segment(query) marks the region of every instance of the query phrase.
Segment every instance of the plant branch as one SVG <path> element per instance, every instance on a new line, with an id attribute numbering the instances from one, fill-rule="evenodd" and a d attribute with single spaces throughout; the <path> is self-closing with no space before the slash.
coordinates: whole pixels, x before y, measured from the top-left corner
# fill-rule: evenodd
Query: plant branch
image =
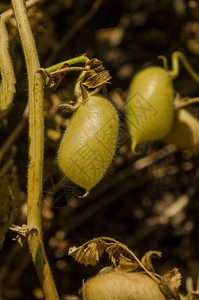
<path id="1" fill-rule="evenodd" d="M 5 11 L 1 14 L 1 17 L 4 22 L 7 22 L 12 16 L 13 18 L 13 9 L 11 8 Z M 32 6 L 41 0 L 29 0 L 25 2 L 26 7 L 28 8 Z"/>
<path id="2" fill-rule="evenodd" d="M 26 62 L 28 75 L 29 95 L 29 137 L 30 141 L 29 148 L 29 160 L 30 158 L 28 173 L 28 199 L 27 224 L 30 234 L 27 235 L 29 245 L 40 282 L 42 286 L 44 293 L 46 299 L 59 299 L 47 259 L 43 243 L 41 221 L 41 204 L 42 188 L 43 166 L 44 138 L 44 126 L 43 103 L 43 80 L 41 74 L 35 72 L 41 67 L 39 61 L 35 44 L 30 26 L 24 1 L 22 0 L 12 0 L 13 7 L 21 40 Z"/>
<path id="3" fill-rule="evenodd" d="M 0 110 L 4 110 L 8 108 L 11 103 L 13 102 L 13 98 L 15 93 L 15 83 L 16 83 L 14 71 L 9 53 L 8 47 L 8 35 L 6 27 L 3 20 L 1 16 L 0 17 L 0 70 L 2 79 L 1 86 L 2 92 L 1 90 L 0 101 Z"/>
<path id="4" fill-rule="evenodd" d="M 181 108 L 183 108 L 190 105 L 195 103 L 199 103 L 199 97 L 194 97 L 196 98 L 186 98 L 174 101 L 174 109 L 177 110 Z"/>
<path id="5" fill-rule="evenodd" d="M 84 63 L 86 64 L 89 60 L 89 58 L 85 55 L 87 54 L 83 54 L 83 55 L 70 59 L 66 61 L 64 61 L 54 65 L 47 68 L 45 69 L 49 72 L 54 72 L 60 69 L 61 67 L 62 69 L 62 66 L 66 65 L 66 64 L 70 66 L 76 64 L 80 63 Z"/>
<path id="6" fill-rule="evenodd" d="M 179 74 L 179 61 L 181 61 L 183 65 L 192 78 L 199 83 L 199 74 L 198 74 L 194 71 L 192 67 L 188 61 L 186 57 L 182 52 L 177 51 L 173 53 L 171 59 L 172 63 L 172 67 L 171 74 L 173 78 L 176 78 Z"/>

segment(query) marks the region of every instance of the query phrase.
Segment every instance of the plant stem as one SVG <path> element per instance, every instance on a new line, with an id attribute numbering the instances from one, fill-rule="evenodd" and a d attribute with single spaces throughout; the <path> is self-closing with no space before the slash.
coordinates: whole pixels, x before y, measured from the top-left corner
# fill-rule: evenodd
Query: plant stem
<path id="1" fill-rule="evenodd" d="M 9 48 L 8 41 L 8 35 L 6 27 L 3 20 L 2 19 L 0 15 L 0 69 L 2 80 L 1 86 L 0 105 L 0 110 L 4 110 L 8 108 L 11 103 L 13 102 L 13 98 L 15 93 L 15 83 L 16 83 L 14 71 L 8 49 Z"/>
<path id="2" fill-rule="evenodd" d="M 172 67 L 171 74 L 173 78 L 176 78 L 179 74 L 179 61 L 180 59 L 183 65 L 187 71 L 191 76 L 191 77 L 199 83 L 199 74 L 196 73 L 192 68 L 192 67 L 188 61 L 186 57 L 182 52 L 177 51 L 173 53 L 171 59 L 172 63 Z"/>
<path id="3" fill-rule="evenodd" d="M 197 103 L 199 102 L 199 97 L 194 97 L 196 98 L 187 98 L 176 101 L 176 103 L 174 100 L 174 109 L 177 110 L 181 108 L 183 108 L 192 104 Z"/>
<path id="4" fill-rule="evenodd" d="M 41 67 L 39 61 L 35 44 L 30 26 L 24 1 L 22 0 L 12 0 L 13 7 L 24 52 L 28 75 L 29 95 L 29 137 L 30 141 L 29 148 L 29 160 L 30 158 L 28 173 L 28 193 L 27 224 L 29 232 L 27 236 L 28 241 L 37 273 L 45 295 L 45 299 L 59 299 L 53 279 L 47 259 L 43 243 L 41 221 L 41 207 L 42 187 L 43 165 L 44 139 L 44 126 L 43 103 L 43 80 L 41 74 L 35 72 Z"/>
<path id="5" fill-rule="evenodd" d="M 67 60 L 56 64 L 45 69 L 49 72 L 54 72 L 61 68 L 62 66 L 66 64 L 71 66 L 72 65 L 80 63 L 86 63 L 90 60 L 89 59 L 84 53 L 83 55 L 70 59 Z"/>

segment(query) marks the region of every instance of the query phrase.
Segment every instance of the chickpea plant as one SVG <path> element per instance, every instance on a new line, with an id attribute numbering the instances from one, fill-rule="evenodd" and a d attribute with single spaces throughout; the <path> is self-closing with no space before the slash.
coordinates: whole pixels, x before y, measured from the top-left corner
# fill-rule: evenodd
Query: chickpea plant
<path id="1" fill-rule="evenodd" d="M 0 242 L 3 243 L 4 236 L 9 227 L 18 234 L 17 238 L 21 244 L 24 237 L 28 242 L 38 276 L 46 299 L 59 299 L 59 298 L 46 255 L 43 243 L 41 221 L 42 195 L 44 140 L 44 123 L 43 102 L 44 90 L 50 90 L 54 89 L 58 86 L 66 72 L 73 71 L 81 71 L 75 87 L 75 94 L 78 102 L 73 106 L 69 104 L 63 105 L 65 109 L 75 111 L 70 124 L 67 129 L 62 139 L 58 155 L 60 166 L 68 177 L 76 183 L 85 189 L 87 194 L 91 188 L 99 182 L 104 175 L 113 157 L 115 151 L 116 145 L 118 125 L 118 118 L 115 110 L 112 105 L 106 98 L 106 89 L 105 85 L 111 77 L 99 60 L 95 59 L 90 60 L 84 55 L 79 56 L 57 64 L 46 69 L 41 68 L 36 48 L 28 18 L 24 0 L 12 0 L 13 11 L 15 16 L 24 53 L 28 76 L 28 104 L 25 111 L 29 108 L 29 156 L 28 181 L 27 206 L 27 225 L 19 226 L 14 225 L 10 226 L 13 221 L 13 213 L 15 206 L 11 203 L 0 203 L 2 209 L 3 226 L 0 233 Z M 0 64 L 2 79 L 2 91 L 0 105 L 1 110 L 7 109 L 12 102 L 15 90 L 15 78 L 11 61 L 8 50 L 8 40 L 6 26 L 1 18 L 0 31 L 0 38 L 1 42 L 0 51 L 3 56 L 0 59 Z M 90 162 L 95 169 L 85 169 L 86 173 L 86 177 L 78 173 L 71 163 L 75 160 L 79 168 L 84 168 L 83 162 L 77 160 L 77 152 L 84 150 L 84 147 L 91 147 L 95 155 Z M 103 91 L 103 96 L 98 92 Z M 94 143 L 98 141 L 97 147 Z M 78 65 L 83 63 L 83 67 Z M 97 169 L 95 164 L 97 160 Z"/>
<path id="2" fill-rule="evenodd" d="M 62 109 L 73 111 L 73 115 L 60 143 L 58 154 L 59 165 L 64 174 L 76 184 L 85 189 L 85 196 L 104 176 L 114 156 L 117 142 L 118 126 L 118 117 L 115 109 L 106 97 L 106 85 L 111 77 L 98 59 L 89 59 L 85 54 L 57 64 L 46 69 L 41 68 L 25 5 L 23 0 L 11 0 L 22 44 L 27 68 L 28 81 L 29 133 L 30 142 L 29 147 L 28 190 L 27 197 L 27 225 L 20 226 L 12 225 L 11 229 L 17 232 L 19 241 L 24 236 L 28 242 L 38 276 L 44 292 L 45 299 L 54 300 L 59 298 L 46 255 L 43 243 L 41 220 L 41 207 L 44 143 L 44 125 L 43 98 L 44 90 L 56 89 L 66 72 L 80 71 L 74 90 L 76 101 L 75 105 L 66 104 L 62 105 Z M 155 251 L 149 251 L 139 260 L 134 253 L 121 243 L 111 238 L 105 237 L 99 237 L 87 242 L 83 246 L 70 248 L 69 253 L 75 260 L 86 265 L 96 265 L 103 253 L 107 253 L 112 264 L 104 269 L 100 273 L 83 284 L 82 293 L 85 300 L 137 300 L 146 299 L 151 300 L 180 299 L 179 289 L 181 276 L 176 268 L 162 276 L 156 273 L 151 262 L 151 257 L 160 257 L 162 253 Z M 199 126 L 198 122 L 181 104 L 179 110 L 174 112 L 175 107 L 174 97 L 173 80 L 179 73 L 179 59 L 183 62 L 184 66 L 194 79 L 199 83 L 199 76 L 194 72 L 183 54 L 176 51 L 172 56 L 172 71 L 168 70 L 165 62 L 164 67 L 151 67 L 141 71 L 136 75 L 131 84 L 126 109 L 128 126 L 133 140 L 132 148 L 135 150 L 136 145 L 140 143 L 164 138 L 166 142 L 172 142 L 181 147 L 195 146 L 198 142 L 198 134 Z M 0 60 L 0 65 L 2 77 L 2 93 L 0 101 L 1 109 L 7 109 L 12 101 L 15 91 L 15 77 L 8 51 L 8 39 L 5 25 L 1 18 L 0 27 L 0 52 L 3 56 Z M 0 203 L 1 215 L 3 223 L 0 233 L 0 243 L 2 243 L 6 232 L 13 221 L 15 206 L 12 202 Z M 190 133 L 190 137 L 182 143 L 177 135 L 183 135 L 185 126 Z M 92 153 L 86 161 L 81 154 L 88 150 Z M 146 113 L 139 120 L 139 109 Z M 6 191 L 7 181 L 1 184 Z M 9 187 L 13 188 L 11 182 Z"/>

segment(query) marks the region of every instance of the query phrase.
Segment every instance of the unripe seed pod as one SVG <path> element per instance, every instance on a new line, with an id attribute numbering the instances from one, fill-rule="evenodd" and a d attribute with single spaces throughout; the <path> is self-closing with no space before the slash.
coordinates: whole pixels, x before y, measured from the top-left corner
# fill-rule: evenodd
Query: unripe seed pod
<path id="1" fill-rule="evenodd" d="M 158 286 L 149 276 L 139 273 L 114 272 L 110 272 L 112 273 L 100 274 L 93 278 L 87 281 L 83 288 L 83 292 L 84 300 L 145 300 L 143 299 L 150 300 L 166 300 L 165 296 L 163 295 Z"/>
<path id="2" fill-rule="evenodd" d="M 194 148 L 194 147 L 199 145 L 199 120 L 191 113 L 188 110 L 184 109 L 178 109 L 180 110 L 176 111 L 173 125 L 170 131 L 166 137 L 165 136 L 164 140 L 166 143 L 170 143 L 180 148 Z"/>
<path id="3" fill-rule="evenodd" d="M 142 142 L 153 141 L 163 138 L 169 131 L 172 123 L 173 111 L 173 91 L 172 78 L 168 71 L 160 67 L 154 66 L 156 67 L 149 67 L 137 73 L 133 79 L 131 84 L 126 108 L 127 120 L 131 136 L 133 140 L 132 149 L 134 150 L 137 144 Z"/>
<path id="4" fill-rule="evenodd" d="M 101 180 L 112 160 L 116 147 L 118 124 L 118 118 L 115 109 L 109 101 L 103 97 L 98 95 L 88 96 L 88 100 L 82 102 L 75 112 L 66 130 L 61 142 L 58 157 L 60 167 L 66 176 L 72 181 L 81 187 L 83 187 L 87 192 Z"/>

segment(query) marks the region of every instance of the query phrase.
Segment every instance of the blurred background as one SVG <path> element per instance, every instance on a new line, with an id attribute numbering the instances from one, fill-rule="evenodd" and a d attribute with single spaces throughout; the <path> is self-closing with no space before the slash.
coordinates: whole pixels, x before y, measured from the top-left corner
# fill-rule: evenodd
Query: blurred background
<path id="1" fill-rule="evenodd" d="M 70 246 L 78 246 L 95 237 L 102 236 L 109 236 L 125 244 L 140 257 L 148 250 L 157 250 L 162 252 L 162 258 L 155 262 L 155 269 L 160 275 L 177 266 L 183 277 L 181 290 L 184 294 L 192 279 L 196 283 L 199 267 L 199 228 L 198 224 L 199 206 L 199 149 L 178 149 L 161 141 L 146 143 L 139 146 L 139 153 L 135 155 L 131 151 L 131 142 L 124 114 L 125 103 L 128 93 L 128 88 L 134 74 L 143 67 L 153 65 L 162 65 L 162 61 L 156 58 L 161 54 L 168 58 L 169 67 L 171 55 L 175 50 L 184 52 L 193 67 L 199 73 L 199 2 L 191 0 L 103 0 L 56 0 L 35 0 L 28 10 L 30 20 L 38 50 L 42 67 L 46 67 L 79 55 L 86 53 L 89 58 L 99 58 L 112 77 L 111 84 L 107 86 L 108 98 L 116 107 L 120 120 L 120 126 L 117 150 L 113 161 L 104 179 L 93 189 L 88 197 L 81 199 L 77 198 L 85 192 L 68 181 L 60 171 L 57 161 L 57 153 L 61 137 L 72 115 L 59 111 L 58 105 L 70 101 L 75 101 L 73 90 L 78 73 L 67 73 L 56 91 L 45 94 L 45 145 L 43 205 L 43 226 L 45 247 L 59 293 L 66 300 L 74 300 L 81 299 L 79 292 L 83 281 L 95 274 L 103 267 L 110 264 L 106 256 L 94 267 L 80 265 L 67 255 Z M 13 105 L 6 112 L 0 112 L 0 150 L 3 154 L 0 164 L 0 175 L 2 179 L 8 174 L 14 174 L 15 182 L 13 189 L 18 208 L 14 223 L 20 225 L 26 223 L 26 200 L 28 153 L 28 121 L 22 118 L 27 101 L 27 80 L 23 54 L 14 18 L 10 17 L 6 24 L 9 35 L 10 51 L 17 79 L 16 92 Z M 0 299 L 44 299 L 40 286 L 27 244 L 22 247 L 14 240 L 17 235 L 9 230 L 6 236 L 3 248 L 0 252 Z M 174 82 L 174 89 L 183 97 L 199 97 L 199 87 L 181 65 L 181 73 Z M 3 12 L 10 8 L 10 1 L 0 1 L 0 11 Z M 5 198 L 7 184 L 1 179 L 0 196 Z M 189 108 L 198 117 L 199 105 L 195 104 Z"/>

